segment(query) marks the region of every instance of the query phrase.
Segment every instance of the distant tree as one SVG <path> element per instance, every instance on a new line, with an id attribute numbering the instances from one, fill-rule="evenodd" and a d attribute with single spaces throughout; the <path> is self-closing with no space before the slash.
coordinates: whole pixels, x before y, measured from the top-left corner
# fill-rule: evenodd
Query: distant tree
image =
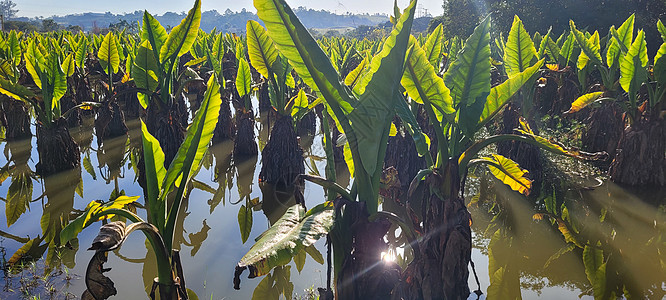
<path id="1" fill-rule="evenodd" d="M 83 31 L 83 28 L 81 26 L 77 25 L 70 25 L 66 27 L 66 30 L 71 32 L 76 33 L 80 31 Z"/>
<path id="2" fill-rule="evenodd" d="M 42 20 L 42 31 L 45 32 L 56 31 L 61 29 L 61 26 L 52 19 L 46 19 Z"/>
<path id="3" fill-rule="evenodd" d="M 18 10 L 13 8 L 17 5 L 13 1 L 9 0 L 2 0 L 4 1 L 0 1 L 0 15 L 1 13 L 4 17 L 6 21 L 16 16 L 16 14 Z"/>
<path id="4" fill-rule="evenodd" d="M 109 24 L 109 28 L 110 30 L 121 31 L 124 29 L 128 32 L 130 33 L 134 33 L 138 32 L 138 24 L 134 22 L 128 22 L 127 20 L 123 19 L 119 19 L 118 23 L 113 23 Z"/>
<path id="5" fill-rule="evenodd" d="M 24 32 L 30 32 L 39 31 L 40 29 L 39 24 L 38 22 L 34 22 L 12 21 L 6 21 L 5 24 L 5 30 L 9 31 L 10 30 L 14 30 Z"/>

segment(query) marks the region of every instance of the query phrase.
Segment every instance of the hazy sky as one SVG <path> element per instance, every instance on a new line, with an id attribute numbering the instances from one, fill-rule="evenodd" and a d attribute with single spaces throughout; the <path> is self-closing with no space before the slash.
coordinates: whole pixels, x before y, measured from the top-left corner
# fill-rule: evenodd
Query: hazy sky
<path id="1" fill-rule="evenodd" d="M 195 0 L 187 1 L 165 0 L 158 1 L 136 0 L 113 0 L 109 1 L 89 0 L 62 0 L 58 1 L 46 0 L 12 0 L 17 4 L 18 16 L 34 17 L 39 16 L 47 17 L 55 15 L 62 15 L 86 12 L 110 12 L 115 14 L 147 9 L 153 14 L 162 14 L 168 11 L 177 12 L 188 11 L 192 6 Z M 393 6 L 393 0 L 286 0 L 292 8 L 303 6 L 314 9 L 325 9 L 332 12 L 343 13 L 348 11 L 354 13 L 380 13 L 391 14 Z M 250 11 L 255 11 L 252 0 L 202 0 L 202 10 L 205 11 L 214 9 L 222 13 L 228 8 L 234 11 L 239 11 L 245 8 Z M 442 15 L 442 0 L 419 0 L 418 8 L 427 9 L 432 16 Z M 409 0 L 398 0 L 399 7 L 403 8 L 407 6 Z"/>

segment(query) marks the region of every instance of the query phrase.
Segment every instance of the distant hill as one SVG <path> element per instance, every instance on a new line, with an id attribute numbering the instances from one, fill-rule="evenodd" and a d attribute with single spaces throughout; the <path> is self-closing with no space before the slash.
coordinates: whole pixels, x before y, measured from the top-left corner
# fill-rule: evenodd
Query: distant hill
<path id="1" fill-rule="evenodd" d="M 340 15 L 324 10 L 316 10 L 299 7 L 293 10 L 307 28 L 327 28 L 356 27 L 360 25 L 373 26 L 387 21 L 389 16 L 378 14 L 348 14 Z M 83 30 L 88 31 L 94 28 L 105 28 L 123 21 L 133 25 L 142 20 L 143 11 L 136 11 L 132 13 L 119 14 L 105 13 L 84 13 L 50 17 L 45 19 L 51 19 L 63 27 L 74 26 L 80 26 Z M 257 15 L 244 9 L 239 12 L 234 12 L 228 9 L 222 14 L 215 10 L 202 12 L 201 29 L 208 32 L 214 28 L 222 32 L 239 33 L 244 33 L 248 19 L 258 21 Z M 179 24 L 181 20 L 185 17 L 185 13 L 178 13 L 168 12 L 160 16 L 155 14 L 156 19 L 166 28 L 173 27 Z M 11 20 L 37 23 L 43 19 L 35 18 L 18 17 Z"/>

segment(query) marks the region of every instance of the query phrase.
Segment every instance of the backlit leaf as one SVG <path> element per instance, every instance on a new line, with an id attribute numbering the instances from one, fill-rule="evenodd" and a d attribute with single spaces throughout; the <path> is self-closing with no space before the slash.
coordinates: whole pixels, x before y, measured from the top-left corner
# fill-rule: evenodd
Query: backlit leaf
<path id="1" fill-rule="evenodd" d="M 603 92 L 595 92 L 591 93 L 585 94 L 579 97 L 572 103 L 571 108 L 565 113 L 573 113 L 579 111 L 584 108 L 588 105 L 595 101 L 603 95 Z"/>

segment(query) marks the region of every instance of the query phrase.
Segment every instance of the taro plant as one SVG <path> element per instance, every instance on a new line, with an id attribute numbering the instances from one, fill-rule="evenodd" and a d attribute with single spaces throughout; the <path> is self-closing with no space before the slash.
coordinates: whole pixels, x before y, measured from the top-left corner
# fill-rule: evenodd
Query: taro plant
<path id="1" fill-rule="evenodd" d="M 652 66 L 648 69 L 649 60 L 644 30 L 639 30 L 634 39 L 634 16 L 632 15 L 617 29 L 611 27 L 605 52 L 608 68 L 601 67 L 599 48 L 595 35 L 586 40 L 583 34 L 575 28 L 575 24 L 571 20 L 570 25 L 582 50 L 579 59 L 579 64 L 588 60 L 599 68 L 603 81 L 603 90 L 582 95 L 572 103 L 570 113 L 578 111 L 595 102 L 612 102 L 619 106 L 626 116 L 620 122 L 620 131 L 624 127 L 616 147 L 623 151 L 616 151 L 609 172 L 613 181 L 633 185 L 644 185 L 649 184 L 666 185 L 666 176 L 664 172 L 666 143 L 662 142 L 665 136 L 663 112 L 666 92 L 665 66 L 666 42 L 662 44 L 654 58 Z M 656 26 L 663 28 L 660 21 Z"/>
<path id="2" fill-rule="evenodd" d="M 368 235 L 367 241 L 381 239 L 386 222 L 370 222 L 369 216 L 377 213 L 379 202 L 378 196 L 383 159 L 398 92 L 416 1 L 412 1 L 396 24 L 380 52 L 373 58 L 368 71 L 360 81 L 358 97 L 343 84 L 340 76 L 329 59 L 284 1 L 256 0 L 255 4 L 260 18 L 266 24 L 269 35 L 282 55 L 287 58 L 302 80 L 326 101 L 327 105 L 339 122 L 350 144 L 355 167 L 355 179 L 351 194 L 332 182 L 321 179 L 315 180 L 331 188 L 330 193 L 340 192 L 345 199 L 338 201 L 338 206 L 329 201 L 319 205 L 307 212 L 299 205 L 293 206 L 265 233 L 242 259 L 236 268 L 235 287 L 239 288 L 241 272 L 249 267 L 251 278 L 264 275 L 273 268 L 285 264 L 294 256 L 333 229 L 330 242 L 334 249 L 334 267 L 338 297 L 350 299 L 363 295 L 386 296 L 386 290 L 356 289 L 348 280 L 356 268 L 373 265 L 380 260 L 379 252 L 372 254 L 372 247 L 365 257 L 361 255 L 362 247 L 353 242 L 363 243 L 360 233 Z M 351 261 L 354 249 L 357 261 L 355 267 Z M 370 280 L 370 273 L 365 273 L 362 280 Z M 370 226 L 351 226 L 362 223 Z"/>
<path id="3" fill-rule="evenodd" d="M 179 25 L 175 26 L 168 34 L 163 26 L 148 11 L 144 12 L 141 34 L 141 42 L 137 48 L 131 75 L 139 91 L 137 95 L 141 104 L 147 111 L 146 125 L 151 133 L 160 141 L 166 156 L 166 163 L 170 162 L 177 154 L 177 150 L 184 137 L 183 132 L 188 119 L 187 110 L 184 100 L 183 91 L 187 83 L 202 80 L 196 73 L 187 67 L 181 68 L 179 63 L 182 56 L 189 52 L 197 37 L 201 18 L 200 0 L 196 0 L 193 7 Z"/>
<path id="4" fill-rule="evenodd" d="M 29 104 L 35 113 L 37 121 L 37 140 L 40 162 L 37 166 L 37 172 L 45 176 L 79 166 L 79 158 L 78 146 L 71 138 L 64 119 L 60 101 L 67 91 L 67 76 L 71 75 L 72 55 L 70 55 L 63 61 L 64 54 L 56 39 L 50 38 L 42 38 L 36 37 L 31 39 L 23 56 L 26 68 L 39 92 L 35 93 L 35 88 L 23 85 L 10 77 L 3 78 L 0 82 L 0 91 L 6 95 Z M 71 109 L 77 109 L 82 106 L 87 106 L 91 103 L 84 103 Z"/>
<path id="5" fill-rule="evenodd" d="M 219 85 L 215 76 L 210 77 L 204 99 L 189 128 L 183 143 L 178 150 L 177 154 L 167 170 L 164 166 L 165 156 L 158 141 L 148 132 L 146 124 L 142 121 L 143 158 L 145 163 L 146 185 L 146 202 L 148 221 L 144 220 L 123 206 L 138 200 L 139 196 L 133 197 L 121 196 L 110 202 L 93 201 L 87 207 L 83 214 L 69 224 L 60 234 L 61 241 L 65 242 L 77 236 L 82 229 L 96 222 L 108 219 L 115 215 L 125 218 L 131 222 L 126 226 L 124 221 L 118 221 L 102 226 L 100 234 L 95 240 L 92 248 L 96 253 L 90 264 L 100 264 L 99 260 L 105 260 L 105 252 L 115 249 L 121 246 L 126 236 L 134 230 L 138 229 L 144 232 L 157 258 L 158 273 L 153 289 L 158 286 L 161 299 L 188 298 L 178 252 L 172 250 L 177 216 L 193 177 L 197 172 L 210 142 L 217 122 L 221 100 Z M 101 297 L 94 288 L 87 291 L 97 298 Z M 86 274 L 86 281 L 91 280 L 92 274 Z"/>

